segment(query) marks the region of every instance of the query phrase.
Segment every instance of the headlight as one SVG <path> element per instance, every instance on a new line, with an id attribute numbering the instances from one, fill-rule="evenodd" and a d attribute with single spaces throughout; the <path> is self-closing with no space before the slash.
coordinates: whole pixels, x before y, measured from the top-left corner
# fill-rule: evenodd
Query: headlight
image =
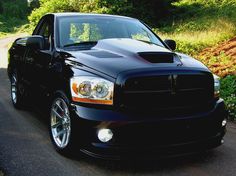
<path id="1" fill-rule="evenodd" d="M 112 105 L 113 103 L 113 96 L 114 84 L 111 82 L 107 80 L 101 78 L 90 76 L 79 76 L 77 77 L 73 77 L 70 84 L 72 96 L 72 100 L 78 102 L 90 103 L 95 104 L 101 104 Z"/>
<path id="2" fill-rule="evenodd" d="M 215 97 L 219 97 L 220 91 L 220 78 L 217 76 L 213 74 L 214 80 L 214 95 Z"/>

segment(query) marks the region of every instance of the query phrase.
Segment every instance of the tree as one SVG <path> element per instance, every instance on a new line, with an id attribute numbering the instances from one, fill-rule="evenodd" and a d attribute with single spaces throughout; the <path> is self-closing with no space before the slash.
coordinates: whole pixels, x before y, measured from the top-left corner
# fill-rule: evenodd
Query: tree
<path id="1" fill-rule="evenodd" d="M 40 8 L 33 10 L 32 14 L 29 17 L 30 22 L 34 27 L 38 21 L 44 14 L 52 12 L 66 12 L 70 11 L 75 12 L 84 12 L 91 13 L 89 12 L 98 13 L 114 14 L 121 15 L 125 15 L 138 18 L 145 21 L 149 23 L 156 24 L 165 17 L 170 15 L 170 10 L 172 6 L 171 3 L 176 0 L 116 0 L 40 0 Z"/>
<path id="2" fill-rule="evenodd" d="M 3 5 L 2 0 L 0 0 L 0 14 L 4 13 L 3 12 Z"/>
<path id="3" fill-rule="evenodd" d="M 26 14 L 26 13 L 28 10 L 28 4 L 27 0 L 10 0 L 6 1 L 0 0 L 0 1 L 2 4 L 2 14 L 6 17 L 12 17 L 25 18 Z"/>
<path id="4" fill-rule="evenodd" d="M 39 8 L 40 6 L 39 0 L 33 0 L 29 1 L 30 12 L 31 11 L 36 8 Z"/>

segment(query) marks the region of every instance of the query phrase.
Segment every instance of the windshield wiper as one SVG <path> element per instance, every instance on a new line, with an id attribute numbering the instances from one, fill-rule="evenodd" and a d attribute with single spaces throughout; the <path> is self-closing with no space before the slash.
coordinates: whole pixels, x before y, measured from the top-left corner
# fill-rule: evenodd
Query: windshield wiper
<path id="1" fill-rule="evenodd" d="M 85 46 L 90 45 L 88 46 L 92 45 L 96 45 L 97 43 L 97 41 L 82 41 L 84 42 L 75 43 L 67 44 L 62 47 L 78 46 Z"/>
<path id="2" fill-rule="evenodd" d="M 152 44 L 163 47 L 163 46 L 160 45 L 149 41 L 137 39 L 136 40 L 150 44 Z"/>

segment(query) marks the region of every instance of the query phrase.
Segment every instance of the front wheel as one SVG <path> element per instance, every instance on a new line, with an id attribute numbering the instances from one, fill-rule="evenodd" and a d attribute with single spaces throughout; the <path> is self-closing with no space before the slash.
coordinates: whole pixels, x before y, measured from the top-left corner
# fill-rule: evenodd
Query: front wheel
<path id="1" fill-rule="evenodd" d="M 50 111 L 50 123 L 49 128 L 50 132 L 50 136 L 56 150 L 60 153 L 65 155 L 69 154 L 72 149 L 72 135 L 71 137 L 72 129 L 72 122 L 69 109 L 69 102 L 65 95 L 63 94 L 57 94 L 53 99 Z"/>

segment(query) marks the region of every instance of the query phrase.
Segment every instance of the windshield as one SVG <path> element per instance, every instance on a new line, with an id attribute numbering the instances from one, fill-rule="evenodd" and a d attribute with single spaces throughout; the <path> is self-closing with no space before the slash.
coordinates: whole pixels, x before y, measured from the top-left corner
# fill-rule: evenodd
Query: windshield
<path id="1" fill-rule="evenodd" d="M 102 39 L 119 38 L 129 38 L 155 44 L 157 45 L 164 46 L 160 40 L 143 24 L 140 21 L 132 19 L 121 18 L 90 16 L 72 16 L 70 17 L 60 17 L 58 20 L 58 34 L 59 40 L 57 40 L 57 45 L 60 47 L 78 46 L 78 44 L 86 44 L 90 43 L 95 42 Z"/>

